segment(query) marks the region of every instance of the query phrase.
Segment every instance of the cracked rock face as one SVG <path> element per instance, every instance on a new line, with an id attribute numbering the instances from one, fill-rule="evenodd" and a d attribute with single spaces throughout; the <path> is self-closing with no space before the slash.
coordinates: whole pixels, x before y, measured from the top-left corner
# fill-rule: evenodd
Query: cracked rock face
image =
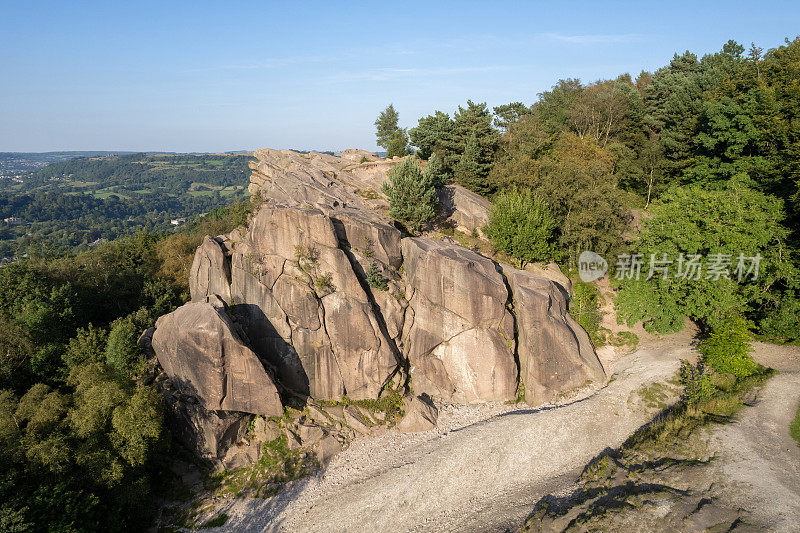
<path id="1" fill-rule="evenodd" d="M 502 266 L 475 252 L 438 239 L 404 237 L 380 212 L 387 205 L 379 187 L 394 164 L 358 150 L 346 151 L 341 158 L 320 154 L 303 154 L 282 150 L 258 150 L 250 190 L 266 200 L 245 228 L 214 238 L 207 237 L 196 252 L 190 280 L 192 306 L 219 298 L 228 304 L 254 355 L 247 361 L 260 361 L 279 386 L 324 400 L 377 398 L 383 386 L 399 373 L 408 375 L 413 391 L 453 402 L 507 401 L 515 399 L 520 383 L 525 387 L 525 400 L 533 405 L 549 401 L 561 393 L 604 378 L 603 370 L 587 335 L 567 313 L 569 288 L 556 266 L 544 273 L 521 271 Z M 202 349 L 195 347 L 197 334 L 183 331 L 206 331 L 184 320 L 182 326 L 174 319 L 160 321 L 152 344 L 170 377 L 183 377 L 201 390 L 209 408 L 258 412 L 257 398 L 222 404 L 222 382 L 216 374 L 222 349 L 213 345 L 235 334 L 203 334 Z M 449 186 L 446 216 L 463 229 L 482 226 L 488 211 L 487 201 Z M 178 350 L 172 337 L 182 339 Z"/>
<path id="2" fill-rule="evenodd" d="M 518 334 L 518 354 L 520 366 L 520 379 L 525 385 L 525 401 L 533 406 L 554 400 L 560 392 L 581 387 L 593 382 L 601 382 L 606 376 L 586 331 L 567 313 L 568 303 L 562 287 L 542 276 L 510 268 L 504 268 L 505 273 L 514 296 L 514 303 Z"/>
<path id="3" fill-rule="evenodd" d="M 257 356 L 244 343 L 237 333 L 224 308 L 215 306 L 207 302 L 191 302 L 158 319 L 152 341 L 152 345 L 162 367 L 179 388 L 199 398 L 207 411 L 237 411 L 270 416 L 281 416 L 283 411 L 276 387 Z"/>
<path id="4" fill-rule="evenodd" d="M 459 402 L 488 400 L 501 401 L 514 399 L 517 382 L 513 318 L 506 306 L 510 295 L 501 275 L 492 261 L 474 252 L 456 245 L 432 239 L 405 238 L 402 246 L 408 287 L 414 292 L 409 304 L 413 314 L 413 320 L 404 335 L 408 340 L 405 353 L 412 367 L 413 390 Z"/>
<path id="5" fill-rule="evenodd" d="M 353 399 L 375 398 L 398 365 L 396 350 L 376 314 L 372 302 L 353 268 L 350 258 L 342 248 L 332 218 L 318 210 L 293 207 L 264 206 L 255 216 L 243 240 L 232 245 L 230 303 L 234 305 L 255 350 L 266 362 L 274 366 L 279 380 L 291 388 L 320 399 L 339 400 L 346 394 Z M 205 297 L 198 286 L 199 297 Z M 373 232 L 380 234 L 380 227 Z"/>

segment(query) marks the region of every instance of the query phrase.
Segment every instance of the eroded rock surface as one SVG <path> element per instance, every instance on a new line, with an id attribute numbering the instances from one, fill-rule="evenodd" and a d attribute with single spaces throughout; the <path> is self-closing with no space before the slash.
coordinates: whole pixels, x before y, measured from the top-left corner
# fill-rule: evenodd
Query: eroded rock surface
<path id="1" fill-rule="evenodd" d="M 209 410 L 204 407 L 196 396 L 175 391 L 164 390 L 164 395 L 166 407 L 165 413 L 167 422 L 180 442 L 201 459 L 218 464 L 226 455 L 229 449 L 243 438 L 246 433 L 251 416 L 241 413 Z"/>
<path id="2" fill-rule="evenodd" d="M 152 345 L 168 374 L 196 390 L 206 409 L 276 414 L 280 405 L 274 386 L 324 400 L 375 399 L 387 383 L 409 380 L 414 391 L 441 400 L 457 402 L 505 401 L 515 399 L 521 383 L 525 386 L 525 400 L 536 405 L 567 391 L 605 377 L 586 333 L 568 316 L 569 280 L 554 266 L 535 272 L 522 272 L 499 265 L 478 253 L 439 239 L 404 237 L 384 214 L 388 205 L 380 190 L 387 173 L 400 159 L 388 161 L 359 150 L 347 150 L 340 156 L 267 149 L 256 151 L 250 190 L 265 200 L 247 225 L 226 235 L 205 238 L 195 255 L 190 278 L 191 303 L 159 321 Z M 486 222 L 490 205 L 485 199 L 455 185 L 442 188 L 442 215 L 463 231 L 479 230 Z M 231 316 L 207 302 L 219 299 L 229 304 Z M 238 373 L 249 376 L 247 382 L 232 378 Z"/>
<path id="3" fill-rule="evenodd" d="M 468 233 L 474 231 L 482 234 L 482 228 L 488 223 L 491 204 L 487 199 L 463 187 L 454 184 L 444 186 L 438 190 L 438 197 L 442 216 L 450 221 L 458 229 Z"/>
<path id="4" fill-rule="evenodd" d="M 517 322 L 518 355 L 520 367 L 520 379 L 524 385 L 526 402 L 535 405 L 554 400 L 559 393 L 597 382 L 601 382 L 605 377 L 604 371 L 587 334 L 568 313 L 568 303 L 562 287 L 552 280 L 526 271 L 506 267 L 504 271 L 514 296 L 514 311 Z"/>
<path id="5" fill-rule="evenodd" d="M 412 294 L 409 304 L 412 315 L 407 321 L 405 353 L 411 365 L 415 390 L 451 400 L 464 402 L 488 400 L 503 401 L 515 398 L 517 371 L 514 355 L 515 344 L 513 318 L 506 306 L 509 294 L 503 279 L 492 261 L 473 251 L 439 240 L 420 238 L 407 238 L 402 241 L 407 287 Z"/>
<path id="6" fill-rule="evenodd" d="M 235 411 L 279 417 L 283 411 L 276 387 L 256 355 L 242 342 L 224 308 L 215 306 L 207 302 L 191 302 L 158 319 L 152 342 L 153 348 L 163 369 L 183 392 L 198 397 L 204 408 L 210 411 Z"/>

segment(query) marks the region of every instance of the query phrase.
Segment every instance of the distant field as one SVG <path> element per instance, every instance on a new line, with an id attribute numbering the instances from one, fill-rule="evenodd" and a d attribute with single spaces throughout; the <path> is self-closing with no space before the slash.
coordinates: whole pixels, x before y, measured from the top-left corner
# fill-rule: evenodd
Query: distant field
<path id="1" fill-rule="evenodd" d="M 0 221 L 0 257 L 11 256 L 42 240 L 50 241 L 61 247 L 86 247 L 98 238 L 111 238 L 142 229 L 153 231 L 174 231 L 170 221 L 175 218 L 188 218 L 249 197 L 248 187 L 250 171 L 248 164 L 253 158 L 249 155 L 126 154 L 91 153 L 80 157 L 60 161 L 61 154 L 48 156 L 59 160 L 52 163 L 15 176 L 23 181 L 4 180 L 0 189 L 0 220 L 13 217 L 25 222 L 6 225 Z M 19 157 L 5 160 L 22 161 Z"/>

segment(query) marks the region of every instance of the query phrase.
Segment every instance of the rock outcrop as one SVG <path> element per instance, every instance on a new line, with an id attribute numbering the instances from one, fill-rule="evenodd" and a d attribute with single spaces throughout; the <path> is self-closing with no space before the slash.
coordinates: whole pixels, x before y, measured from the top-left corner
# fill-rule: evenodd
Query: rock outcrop
<path id="1" fill-rule="evenodd" d="M 207 410 L 198 400 L 197 396 L 180 391 L 164 390 L 166 420 L 176 438 L 199 458 L 214 464 L 220 464 L 229 449 L 245 436 L 251 416 L 239 412 Z"/>
<path id="2" fill-rule="evenodd" d="M 376 399 L 387 384 L 410 380 L 413 391 L 451 402 L 509 401 L 516 398 L 523 385 L 528 404 L 548 402 L 564 392 L 604 378 L 604 372 L 587 335 L 568 314 L 569 281 L 554 264 L 535 271 L 521 271 L 499 265 L 488 258 L 443 239 L 406 237 L 383 215 L 388 206 L 380 190 L 387 173 L 399 160 L 385 161 L 361 150 L 347 150 L 341 158 L 318 153 L 302 154 L 286 150 L 258 150 L 249 189 L 265 201 L 246 226 L 226 235 L 205 238 L 195 255 L 190 278 L 191 303 L 159 320 L 151 345 L 168 376 L 187 389 L 193 387 L 202 407 L 210 412 L 236 411 L 266 415 L 279 414 L 281 406 L 274 382 L 281 391 L 325 400 Z M 444 217 L 462 231 L 480 230 L 487 220 L 489 203 L 481 197 L 454 185 L 441 190 Z"/>
<path id="3" fill-rule="evenodd" d="M 525 401 L 533 406 L 554 400 L 560 392 L 575 389 L 604 379 L 605 373 L 587 334 L 568 313 L 568 301 L 561 286 L 550 279 L 525 271 L 505 267 L 504 272 L 514 296 L 514 307 L 517 324 L 520 380 L 525 390 Z"/>
<path id="4" fill-rule="evenodd" d="M 224 308 L 205 302 L 191 302 L 158 319 L 152 341 L 153 348 L 163 369 L 182 391 L 190 393 L 200 399 L 204 408 L 210 411 L 236 411 L 271 416 L 279 416 L 284 412 L 276 387 L 258 357 L 248 348 L 237 334 Z"/>
<path id="5" fill-rule="evenodd" d="M 482 235 L 482 229 L 488 222 L 491 203 L 485 198 L 458 185 L 447 185 L 438 189 L 438 197 L 442 216 L 450 221 L 458 229 L 467 233 L 475 231 Z"/>
<path id="6" fill-rule="evenodd" d="M 471 250 L 435 239 L 403 238 L 402 246 L 411 314 L 404 332 L 405 354 L 410 362 L 415 391 L 426 392 L 432 396 L 460 402 L 483 401 L 506 401 L 514 398 L 517 384 L 517 370 L 514 358 L 515 343 L 513 318 L 506 306 L 509 299 L 509 293 L 501 275 L 492 261 Z"/>
<path id="7" fill-rule="evenodd" d="M 404 398 L 403 408 L 404 416 L 397 425 L 397 429 L 402 432 L 409 433 L 422 432 L 434 429 L 436 426 L 438 415 L 438 410 L 428 397 L 414 395 Z"/>
<path id="8" fill-rule="evenodd" d="M 333 219 L 318 209 L 266 205 L 254 216 L 247 233 L 239 242 L 230 243 L 231 282 L 230 287 L 230 303 L 235 307 L 254 349 L 264 361 L 275 367 L 279 381 L 293 389 L 319 399 L 338 400 L 346 394 L 353 399 L 375 398 L 399 365 L 396 349 L 375 313 L 375 309 L 340 240 Z M 400 257 L 390 257 L 399 242 L 399 234 L 360 222 L 355 218 L 343 217 L 343 230 L 368 227 L 361 235 L 374 238 L 376 256 L 384 257 L 388 262 L 398 262 Z M 193 298 L 204 298 L 211 295 L 202 293 L 203 286 L 192 287 Z M 381 244 L 394 244 L 388 252 Z"/>

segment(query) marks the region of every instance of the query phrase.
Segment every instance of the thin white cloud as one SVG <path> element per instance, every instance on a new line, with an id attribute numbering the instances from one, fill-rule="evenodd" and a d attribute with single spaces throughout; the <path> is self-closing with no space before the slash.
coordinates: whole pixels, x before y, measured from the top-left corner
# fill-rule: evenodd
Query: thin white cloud
<path id="1" fill-rule="evenodd" d="M 518 67 L 499 65 L 493 65 L 489 66 L 457 67 L 444 67 L 422 68 L 411 67 L 407 68 L 381 68 L 366 70 L 358 72 L 344 72 L 330 78 L 329 82 L 376 81 L 387 81 L 401 78 L 418 77 L 422 78 L 427 77 L 445 76 L 474 73 L 481 73 L 511 70 Z"/>
<path id="2" fill-rule="evenodd" d="M 541 35 L 548 39 L 556 41 L 574 44 L 604 44 L 625 43 L 640 40 L 643 36 L 639 34 L 595 34 L 571 35 L 559 33 L 545 33 Z"/>

